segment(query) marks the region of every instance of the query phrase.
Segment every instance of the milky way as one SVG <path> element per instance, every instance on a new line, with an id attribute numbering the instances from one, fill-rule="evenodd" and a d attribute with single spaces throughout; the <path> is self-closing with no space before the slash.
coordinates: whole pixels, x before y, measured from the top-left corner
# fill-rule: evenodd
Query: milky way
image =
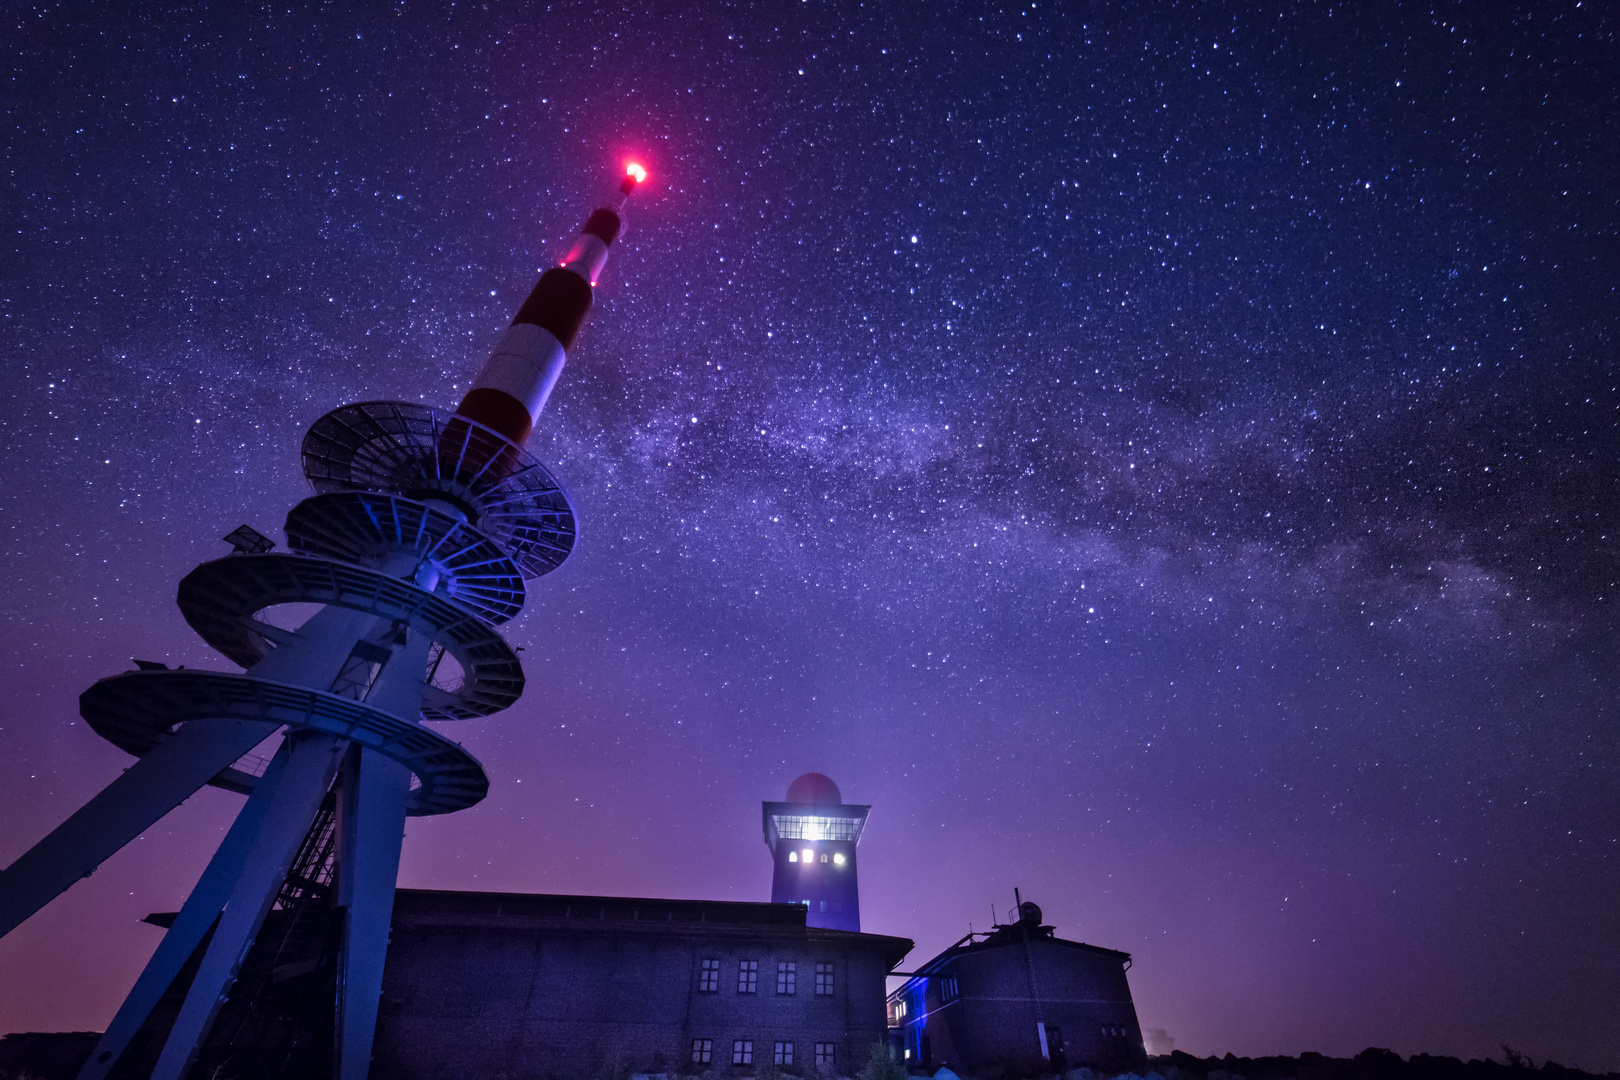
<path id="1" fill-rule="evenodd" d="M 0 188 L 7 667 L 0 737 L 0 863 L 11 861 L 129 762 L 77 720 L 77 693 L 133 657 L 221 668 L 173 607 L 175 582 L 244 521 L 273 536 L 304 488 L 295 452 L 304 427 L 341 402 L 398 398 L 453 406 L 530 286 L 632 155 L 652 169 L 533 447 L 568 483 L 583 525 L 580 546 L 510 629 L 530 676 L 517 708 L 454 730 L 489 768 L 492 795 L 474 810 L 410 824 L 405 885 L 766 900 L 770 873 L 756 806 L 813 768 L 874 809 L 862 850 L 864 928 L 916 938 L 918 963 L 1025 892 L 1067 936 L 1127 951 L 1141 1021 L 1196 1053 L 1521 1052 L 1589 1068 L 1620 1069 L 1616 680 L 1616 203 L 1620 134 L 1613 18 L 1582 4 L 1287 7 L 829 4 L 797 0 L 754 7 L 385 6 L 150 14 L 76 4 L 9 13 Z M 156 943 L 143 914 L 176 909 L 241 800 L 208 790 L 0 944 L 0 1030 L 100 1028 Z"/>

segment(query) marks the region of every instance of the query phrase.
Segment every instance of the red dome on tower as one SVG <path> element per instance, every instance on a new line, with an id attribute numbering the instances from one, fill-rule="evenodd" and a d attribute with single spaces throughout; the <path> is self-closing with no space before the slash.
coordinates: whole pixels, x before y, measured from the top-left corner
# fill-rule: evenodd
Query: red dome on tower
<path id="1" fill-rule="evenodd" d="M 802 775 L 792 782 L 787 791 L 786 801 L 790 803 L 828 806 L 841 805 L 842 801 L 840 791 L 834 782 L 823 774 L 812 772 Z"/>

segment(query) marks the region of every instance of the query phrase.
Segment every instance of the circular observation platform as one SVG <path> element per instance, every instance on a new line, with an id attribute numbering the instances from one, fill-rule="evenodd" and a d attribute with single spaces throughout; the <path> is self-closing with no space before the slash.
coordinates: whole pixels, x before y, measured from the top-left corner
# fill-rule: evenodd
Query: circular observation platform
<path id="1" fill-rule="evenodd" d="M 490 715 L 510 707 L 522 695 L 525 679 L 516 653 L 492 627 L 473 613 L 410 582 L 366 568 L 309 556 L 278 554 L 232 555 L 200 565 L 182 579 L 176 599 L 186 622 L 211 646 L 246 669 L 264 657 L 277 642 L 292 633 L 258 619 L 258 612 L 283 603 L 309 603 L 334 605 L 401 622 L 441 644 L 463 670 L 464 680 L 458 689 L 429 686 L 421 714 L 423 720 L 457 720 Z"/>
<path id="2" fill-rule="evenodd" d="M 256 721 L 337 736 L 388 756 L 409 768 L 419 783 L 408 797 L 407 814 L 422 816 L 454 812 L 476 804 L 486 796 L 489 782 L 479 762 L 459 745 L 432 730 L 343 696 L 240 674 L 177 670 L 129 672 L 99 680 L 80 696 L 80 712 L 96 733 L 136 757 L 146 755 L 176 724 L 217 720 Z"/>
<path id="3" fill-rule="evenodd" d="M 570 504 L 557 481 L 542 463 L 496 432 L 454 414 L 426 405 L 401 402 L 368 402 L 344 406 L 321 417 L 308 431 L 302 445 L 303 468 L 310 483 L 321 493 L 360 491 L 397 494 L 413 500 L 440 500 L 465 513 L 469 522 L 506 550 L 524 578 L 537 578 L 561 565 L 574 547 L 577 526 Z"/>
<path id="4" fill-rule="evenodd" d="M 287 516 L 285 527 L 289 549 L 298 553 L 372 567 L 395 555 L 409 555 L 437 571 L 436 589 L 495 624 L 506 622 L 522 609 L 526 593 L 522 574 L 500 546 L 467 523 L 415 500 L 379 492 L 349 491 L 312 496 L 297 505 Z"/>

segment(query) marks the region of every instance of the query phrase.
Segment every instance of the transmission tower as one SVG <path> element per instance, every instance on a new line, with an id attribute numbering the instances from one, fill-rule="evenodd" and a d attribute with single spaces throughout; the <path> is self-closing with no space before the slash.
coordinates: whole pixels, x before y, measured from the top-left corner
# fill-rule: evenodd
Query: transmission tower
<path id="1" fill-rule="evenodd" d="M 328 898 L 340 914 L 333 1058 L 337 1080 L 364 1080 L 369 1068 L 405 818 L 463 810 L 484 798 L 489 782 L 478 760 L 426 723 L 489 716 L 517 702 L 525 683 L 518 656 L 495 629 L 520 612 L 526 583 L 559 567 L 575 543 L 575 516 L 552 473 L 523 449 L 591 304 L 591 293 L 622 224 L 623 202 L 646 173 L 633 164 L 611 199 L 594 212 L 565 259 L 542 276 L 455 413 L 418 403 L 372 402 L 342 406 L 317 420 L 302 442 L 302 467 L 316 494 L 294 507 L 285 521 L 286 552 L 246 526 L 229 535 L 234 553 L 195 568 L 179 584 L 178 604 L 189 626 L 244 672 L 187 671 L 139 661 L 138 670 L 100 680 L 80 696 L 80 712 L 95 732 L 139 759 L 80 810 L 0 873 L 0 936 L 12 929 L 210 782 L 248 794 L 246 803 L 83 1070 L 79 1080 L 104 1079 L 183 968 L 196 968 L 151 1074 L 156 1080 L 185 1078 L 273 905 L 296 927 L 298 905 Z M 321 606 L 296 629 L 280 628 L 263 614 L 284 603 Z M 280 735 L 272 756 L 255 764 L 252 751 Z"/>

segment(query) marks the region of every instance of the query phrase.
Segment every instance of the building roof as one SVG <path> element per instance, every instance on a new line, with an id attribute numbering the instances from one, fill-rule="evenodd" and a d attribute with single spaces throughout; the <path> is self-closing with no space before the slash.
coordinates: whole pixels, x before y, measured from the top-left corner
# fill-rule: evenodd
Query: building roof
<path id="1" fill-rule="evenodd" d="M 403 925 L 555 928 L 577 933 L 599 932 L 698 935 L 708 937 L 770 937 L 877 949 L 883 956 L 887 970 L 897 966 L 914 945 L 910 939 L 806 926 L 807 908 L 797 904 L 572 895 L 401 889 L 396 891 L 394 921 Z"/>
<path id="2" fill-rule="evenodd" d="M 903 993 L 917 978 L 927 978 L 942 973 L 954 959 L 965 954 L 979 954 L 992 952 L 1028 941 L 1041 943 L 1117 959 L 1121 964 L 1128 964 L 1132 958 L 1129 953 L 1055 937 L 1055 927 L 1025 919 L 1008 925 L 997 925 L 988 933 L 970 933 L 916 969 L 907 983 L 892 993 L 891 999 Z"/>

